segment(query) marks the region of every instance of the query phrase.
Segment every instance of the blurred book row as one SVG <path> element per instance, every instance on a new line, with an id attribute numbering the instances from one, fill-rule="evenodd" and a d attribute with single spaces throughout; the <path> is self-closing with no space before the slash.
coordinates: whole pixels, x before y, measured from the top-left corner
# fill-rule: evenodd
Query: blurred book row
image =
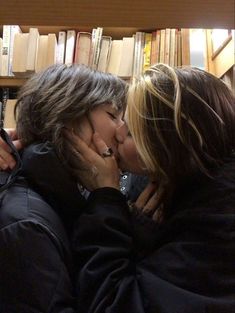
<path id="1" fill-rule="evenodd" d="M 3 29 L 2 38 L 0 38 L 0 76 L 8 76 L 27 77 L 31 74 L 39 71 L 53 64 L 58 63 L 73 64 L 71 63 L 83 64 L 104 72 L 109 72 L 124 77 L 137 76 L 152 64 L 159 62 L 165 63 L 173 66 L 190 65 L 190 58 L 189 29 L 163 29 L 150 32 L 137 32 L 131 36 L 120 39 L 114 39 L 110 36 L 103 35 L 103 27 L 98 27 L 89 32 L 77 32 L 73 29 L 45 35 L 41 35 L 36 27 L 29 28 L 29 33 L 23 33 L 18 25 L 3 25 Z"/>

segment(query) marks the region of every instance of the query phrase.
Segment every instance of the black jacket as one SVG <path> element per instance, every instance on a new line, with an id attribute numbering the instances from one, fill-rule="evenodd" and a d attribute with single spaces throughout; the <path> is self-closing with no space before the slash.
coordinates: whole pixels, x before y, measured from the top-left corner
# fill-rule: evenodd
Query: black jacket
<path id="1" fill-rule="evenodd" d="M 0 298 L 0 312 L 5 313 L 70 313 L 75 312 L 74 277 L 74 271 L 68 235 L 73 219 L 77 218 L 84 204 L 84 200 L 78 191 L 76 184 L 69 176 L 57 158 L 50 145 L 46 143 L 33 145 L 25 149 L 22 156 L 22 168 L 14 183 L 10 182 L 8 188 L 0 194 Z"/>
<path id="2" fill-rule="evenodd" d="M 214 173 L 215 178 L 211 179 L 198 176 L 187 182 L 176 191 L 172 207 L 173 215 L 160 225 L 140 216 L 132 217 L 128 211 L 124 197 L 119 191 L 109 188 L 99 189 L 91 193 L 88 207 L 77 222 L 76 233 L 73 243 L 77 253 L 80 271 L 77 281 L 78 295 L 78 312 L 83 313 L 209 313 L 235 313 L 235 161 L 232 157 L 225 165 Z M 140 252 L 137 237 L 142 242 L 142 249 Z"/>

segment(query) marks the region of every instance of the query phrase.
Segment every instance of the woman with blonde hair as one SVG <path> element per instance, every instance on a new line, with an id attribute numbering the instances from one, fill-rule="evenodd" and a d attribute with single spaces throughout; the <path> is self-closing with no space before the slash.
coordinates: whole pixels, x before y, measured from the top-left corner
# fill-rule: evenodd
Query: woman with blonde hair
<path id="1" fill-rule="evenodd" d="M 131 209 L 118 189 L 119 185 L 116 173 L 118 168 L 114 155 L 104 159 L 101 154 L 107 146 L 96 132 L 92 138 L 99 153 L 94 152 L 77 136 L 72 137 L 82 157 L 96 168 L 96 177 L 86 181 L 86 186 L 92 191 L 88 200 L 88 206 L 77 222 L 74 247 L 79 257 L 78 296 L 79 312 L 184 313 L 231 313 L 235 308 L 235 123 L 235 102 L 234 95 L 223 82 L 212 75 L 196 68 L 175 69 L 159 63 L 145 72 L 143 76 L 133 82 L 129 90 L 127 109 L 125 116 L 126 125 L 121 126 L 117 131 L 119 146 L 118 160 L 122 167 L 140 173 L 148 173 L 151 182 Z"/>

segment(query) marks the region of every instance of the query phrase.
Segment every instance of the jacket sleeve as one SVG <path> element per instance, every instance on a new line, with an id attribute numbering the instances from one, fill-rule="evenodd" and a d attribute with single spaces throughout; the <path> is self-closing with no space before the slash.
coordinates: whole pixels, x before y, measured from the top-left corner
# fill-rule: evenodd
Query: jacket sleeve
<path id="1" fill-rule="evenodd" d="M 125 197 L 117 190 L 110 188 L 102 188 L 92 192 L 88 200 L 88 206 L 85 213 L 80 217 L 75 229 L 74 246 L 77 256 L 78 264 L 80 271 L 77 283 L 78 301 L 78 311 L 83 313 L 94 312 L 99 313 L 110 312 L 115 313 L 126 312 L 145 313 L 142 297 L 142 293 L 138 281 L 135 263 L 135 257 L 133 249 L 133 244 L 130 213 L 126 205 Z"/>
<path id="2" fill-rule="evenodd" d="M 53 313 L 74 313 L 75 311 L 73 288 L 71 280 L 62 251 L 59 247 L 58 239 L 53 237 L 53 234 L 49 232 L 45 226 L 33 221 L 21 220 L 6 226 L 0 230 L 0 311 L 6 313 L 44 313 L 48 312 Z"/>

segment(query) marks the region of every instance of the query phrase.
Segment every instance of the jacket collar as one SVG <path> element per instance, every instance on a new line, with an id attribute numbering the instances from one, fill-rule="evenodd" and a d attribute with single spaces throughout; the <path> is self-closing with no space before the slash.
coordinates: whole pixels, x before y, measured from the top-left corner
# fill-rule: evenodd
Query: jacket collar
<path id="1" fill-rule="evenodd" d="M 29 146 L 22 151 L 22 174 L 27 180 L 32 188 L 44 197 L 47 202 L 62 216 L 76 216 L 81 213 L 86 201 L 77 188 L 77 182 L 73 179 L 57 156 L 53 147 L 49 142 L 43 143 L 36 143 Z"/>

